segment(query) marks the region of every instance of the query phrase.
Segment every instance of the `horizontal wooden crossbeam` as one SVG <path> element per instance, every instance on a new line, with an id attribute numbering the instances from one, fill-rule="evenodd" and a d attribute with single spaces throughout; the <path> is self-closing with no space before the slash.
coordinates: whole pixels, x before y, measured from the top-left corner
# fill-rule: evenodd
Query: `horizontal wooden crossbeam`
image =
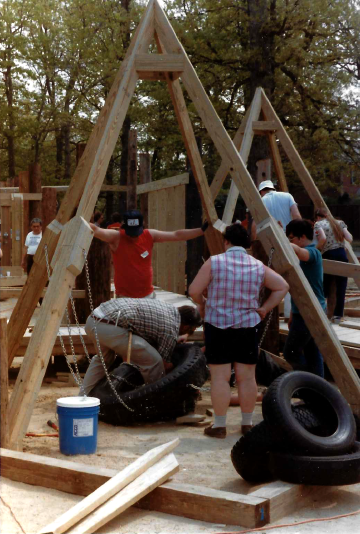
<path id="1" fill-rule="evenodd" d="M 276 131 L 277 129 L 277 123 L 274 121 L 253 121 L 252 124 L 253 131 L 255 132 L 259 131 L 260 132 L 269 132 Z"/>
<path id="2" fill-rule="evenodd" d="M 184 58 L 182 55 L 172 54 L 137 54 L 135 58 L 135 68 L 137 72 L 182 72 L 184 69 Z"/>
<path id="3" fill-rule="evenodd" d="M 330 260 L 323 260 L 323 269 L 324 273 L 328 274 L 341 276 L 349 278 L 353 278 L 355 280 L 360 280 L 360 265 L 356 264 L 341 262 Z"/>

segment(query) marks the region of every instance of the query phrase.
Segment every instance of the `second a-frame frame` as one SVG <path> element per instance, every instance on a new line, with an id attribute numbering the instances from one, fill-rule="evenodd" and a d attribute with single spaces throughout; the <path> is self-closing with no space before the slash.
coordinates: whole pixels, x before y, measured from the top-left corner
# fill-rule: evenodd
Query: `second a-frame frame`
<path id="1" fill-rule="evenodd" d="M 251 210 L 258 227 L 258 236 L 267 252 L 274 248 L 273 267 L 289 281 L 293 296 L 340 389 L 356 413 L 360 415 L 360 382 L 355 372 L 310 287 L 284 234 L 268 213 L 244 164 L 251 142 L 241 149 L 241 156 L 225 130 L 182 46 L 157 0 L 150 0 L 146 10 L 132 39 L 131 44 L 84 152 L 56 218 L 46 230 L 34 259 L 35 267 L 31 272 L 9 323 L 9 359 L 11 363 L 47 279 L 47 264 L 51 261 L 52 275 L 9 405 L 9 432 L 10 448 L 17 448 L 25 435 L 68 299 L 76 277 L 83 267 L 84 258 L 92 239 L 92 232 L 87 222 L 91 215 L 138 79 L 162 79 L 167 82 L 200 194 L 205 216 L 213 224 L 207 239 L 212 254 L 223 251 L 220 231 L 225 224 L 217 218 L 212 195 L 204 170 L 178 78 L 180 78 L 221 157 L 223 166 L 229 171 L 237 188 Z M 245 130 L 259 117 L 258 110 L 262 103 L 257 101 L 249 112 Z M 160 54 L 146 54 L 154 38 Z"/>

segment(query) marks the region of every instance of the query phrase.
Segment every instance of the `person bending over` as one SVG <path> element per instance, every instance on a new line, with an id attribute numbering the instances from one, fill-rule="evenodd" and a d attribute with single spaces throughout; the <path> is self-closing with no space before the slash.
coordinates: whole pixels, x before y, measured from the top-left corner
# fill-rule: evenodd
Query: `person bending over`
<path id="1" fill-rule="evenodd" d="M 258 325 L 271 309 L 278 305 L 288 290 L 288 285 L 283 278 L 258 260 L 247 254 L 246 250 L 249 246 L 249 240 L 246 229 L 237 223 L 227 226 L 223 235 L 224 239 L 225 253 L 213 256 L 204 263 L 189 288 L 189 294 L 198 305 L 205 322 L 204 326 L 206 354 L 211 376 L 211 397 L 216 419 L 212 426 L 205 428 L 204 433 L 209 437 L 226 438 L 226 416 L 231 394 L 229 382 L 231 373 L 231 365 L 234 365 L 242 417 L 241 430 L 243 434 L 251 429 L 253 413 L 257 396 L 257 386 L 255 378 L 255 369 L 258 356 Z M 269 297 L 260 307 L 259 303 L 259 294 L 263 286 L 271 290 Z M 203 295 L 207 289 L 207 300 Z"/>
<path id="2" fill-rule="evenodd" d="M 101 304 L 86 321 L 85 330 L 98 352 L 96 337 L 98 338 L 107 368 L 111 366 L 117 353 L 126 361 L 129 336 L 129 331 L 133 332 L 131 347 L 131 363 L 138 366 L 146 384 L 156 381 L 162 377 L 166 368 L 171 369 L 172 365 L 170 359 L 177 342 L 183 342 L 202 322 L 199 311 L 193 306 L 184 306 L 177 308 L 172 305 L 153 299 L 140 299 L 120 298 L 110 300 Z M 95 355 L 92 359 L 83 381 L 84 392 L 87 396 L 95 386 L 106 374 L 99 355 Z"/>

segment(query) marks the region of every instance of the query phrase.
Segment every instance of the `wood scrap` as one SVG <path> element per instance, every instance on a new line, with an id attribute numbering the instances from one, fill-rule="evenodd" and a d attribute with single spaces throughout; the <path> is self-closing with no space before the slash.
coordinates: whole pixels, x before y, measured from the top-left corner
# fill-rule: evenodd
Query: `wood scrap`
<path id="1" fill-rule="evenodd" d="M 44 527 L 41 531 L 42 534 L 46 533 L 61 534 L 92 512 L 112 497 L 125 487 L 132 482 L 143 473 L 147 474 L 147 470 L 172 451 L 179 443 L 179 438 L 150 450 L 99 487 L 92 493 L 58 518 L 52 523 Z"/>
<path id="2" fill-rule="evenodd" d="M 176 424 L 180 425 L 181 424 L 191 424 L 198 423 L 205 420 L 206 416 L 205 415 L 195 414 L 190 414 L 176 418 Z"/>
<path id="3" fill-rule="evenodd" d="M 207 408 L 206 411 L 206 415 L 213 417 L 214 415 L 214 410 L 209 408 Z"/>

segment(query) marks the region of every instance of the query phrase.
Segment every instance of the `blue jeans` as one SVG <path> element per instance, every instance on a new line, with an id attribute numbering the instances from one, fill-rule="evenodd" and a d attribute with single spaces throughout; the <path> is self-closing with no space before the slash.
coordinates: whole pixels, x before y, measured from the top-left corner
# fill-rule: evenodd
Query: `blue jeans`
<path id="1" fill-rule="evenodd" d="M 317 347 L 303 319 L 300 314 L 293 314 L 288 336 L 284 348 L 284 357 L 292 366 L 294 370 L 306 371 L 317 375 L 324 378 L 324 365 L 322 356 Z"/>
<path id="2" fill-rule="evenodd" d="M 345 297 L 347 285 L 347 278 L 345 277 L 327 274 L 324 274 L 323 282 L 324 290 L 324 294 L 327 299 L 329 295 L 332 280 L 335 280 L 336 290 L 336 302 L 334 311 L 333 316 L 343 317 L 344 313 L 344 309 Z M 339 247 L 339 248 L 327 251 L 322 255 L 323 259 L 339 261 L 348 263 L 348 261 L 345 249 L 343 247 Z"/>

